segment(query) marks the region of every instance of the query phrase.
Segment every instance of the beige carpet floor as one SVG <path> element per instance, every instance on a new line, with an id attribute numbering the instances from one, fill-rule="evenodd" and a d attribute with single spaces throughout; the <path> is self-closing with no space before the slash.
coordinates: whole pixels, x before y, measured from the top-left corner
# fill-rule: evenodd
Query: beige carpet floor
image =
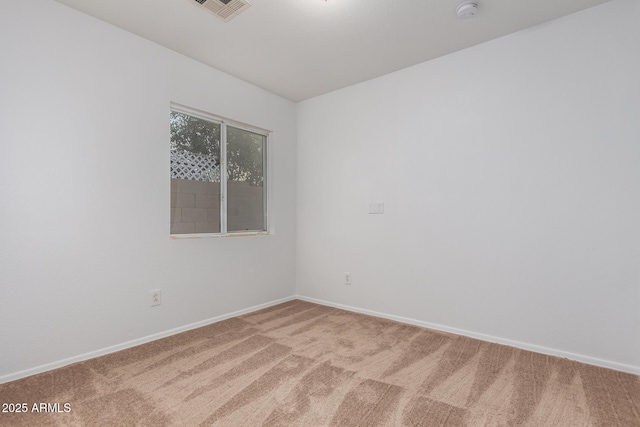
<path id="1" fill-rule="evenodd" d="M 0 413 L 0 426 L 196 426 L 200 425 L 245 426 L 640 426 L 640 377 L 544 355 L 296 300 L 116 353 L 5 384 L 0 385 L 0 403 L 28 403 L 28 413 Z M 33 404 L 50 403 L 45 408 L 58 412 L 33 412 Z"/>

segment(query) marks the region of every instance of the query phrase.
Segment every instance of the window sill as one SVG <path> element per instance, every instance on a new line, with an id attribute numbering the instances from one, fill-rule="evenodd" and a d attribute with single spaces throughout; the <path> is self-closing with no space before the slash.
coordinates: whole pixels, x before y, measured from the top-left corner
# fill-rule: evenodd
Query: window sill
<path id="1" fill-rule="evenodd" d="M 169 239 L 175 240 L 192 239 L 215 238 L 235 237 L 258 236 L 267 236 L 271 234 L 266 231 L 257 231 L 255 232 L 242 232 L 222 234 L 216 233 L 209 233 L 187 234 L 171 234 Z"/>

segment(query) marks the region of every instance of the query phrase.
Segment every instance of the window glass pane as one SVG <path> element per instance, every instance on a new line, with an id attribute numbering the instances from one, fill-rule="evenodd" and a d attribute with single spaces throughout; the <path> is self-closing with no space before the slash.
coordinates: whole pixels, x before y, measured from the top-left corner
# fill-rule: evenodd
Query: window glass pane
<path id="1" fill-rule="evenodd" d="M 227 228 L 229 232 L 246 231 L 262 231 L 266 230 L 265 212 L 266 188 L 264 184 L 266 151 L 266 136 L 242 129 L 227 126 Z"/>
<path id="2" fill-rule="evenodd" d="M 220 124 L 177 112 L 171 112 L 170 119 L 171 143 L 170 147 L 171 169 L 171 234 L 214 233 L 220 233 L 220 142 L 221 128 Z"/>

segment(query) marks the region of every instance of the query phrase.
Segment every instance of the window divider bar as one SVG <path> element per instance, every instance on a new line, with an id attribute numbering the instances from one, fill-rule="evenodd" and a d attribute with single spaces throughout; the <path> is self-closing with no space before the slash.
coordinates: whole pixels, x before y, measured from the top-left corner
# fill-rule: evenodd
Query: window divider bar
<path id="1" fill-rule="evenodd" d="M 220 172 L 220 231 L 222 235 L 226 235 L 228 233 L 227 228 L 227 155 L 227 134 L 226 123 L 221 123 L 220 150 L 221 165 Z"/>

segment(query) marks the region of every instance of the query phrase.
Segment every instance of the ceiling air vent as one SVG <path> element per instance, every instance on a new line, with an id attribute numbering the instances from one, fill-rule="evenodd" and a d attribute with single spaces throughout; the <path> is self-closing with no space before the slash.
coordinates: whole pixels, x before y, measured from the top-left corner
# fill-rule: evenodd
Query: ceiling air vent
<path id="1" fill-rule="evenodd" d="M 211 12 L 223 21 L 226 22 L 230 20 L 250 7 L 252 5 L 246 0 L 192 0 Z"/>

